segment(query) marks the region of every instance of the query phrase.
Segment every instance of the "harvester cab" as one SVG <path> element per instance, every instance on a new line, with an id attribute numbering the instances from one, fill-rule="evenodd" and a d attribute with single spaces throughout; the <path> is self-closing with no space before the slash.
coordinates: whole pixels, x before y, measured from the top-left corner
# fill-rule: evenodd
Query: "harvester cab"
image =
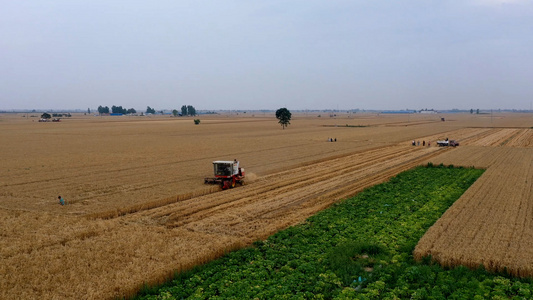
<path id="1" fill-rule="evenodd" d="M 239 162 L 236 160 L 232 161 L 213 161 L 214 172 L 215 178 L 204 178 L 204 184 L 217 184 L 221 185 L 222 189 L 227 189 L 235 187 L 236 184 L 244 185 L 244 178 L 245 176 L 244 169 L 239 166 Z"/>
<path id="2" fill-rule="evenodd" d="M 238 174 L 239 170 L 239 162 L 235 161 L 214 161 L 213 163 L 214 169 L 214 173 L 216 177 L 225 178 Z"/>

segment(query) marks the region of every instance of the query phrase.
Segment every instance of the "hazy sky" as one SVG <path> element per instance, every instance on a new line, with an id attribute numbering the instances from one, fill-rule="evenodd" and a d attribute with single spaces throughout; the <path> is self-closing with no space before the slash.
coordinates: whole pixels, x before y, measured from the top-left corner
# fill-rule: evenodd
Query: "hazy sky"
<path id="1" fill-rule="evenodd" d="M 0 109 L 34 108 L 41 109 L 83 109 L 114 105 L 143 110 L 148 106 L 158 109 L 178 109 L 183 105 L 193 105 L 197 110 L 234 109 L 351 109 L 496 108 L 529 109 L 533 100 L 533 1 L 520 0 L 396 1 L 287 0 L 239 1 L 189 1 L 169 0 L 151 1 L 77 0 L 25 1 L 0 0 Z"/>

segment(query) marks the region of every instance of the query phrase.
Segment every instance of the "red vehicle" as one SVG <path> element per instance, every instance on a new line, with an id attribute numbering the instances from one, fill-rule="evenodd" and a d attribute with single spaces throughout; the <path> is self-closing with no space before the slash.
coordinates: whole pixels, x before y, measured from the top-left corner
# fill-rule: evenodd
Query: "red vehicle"
<path id="1" fill-rule="evenodd" d="M 204 178 L 204 184 L 218 184 L 224 189 L 234 188 L 237 184 L 244 185 L 245 172 L 243 168 L 239 167 L 239 162 L 236 160 L 232 161 L 213 161 L 214 171 L 215 178 Z"/>

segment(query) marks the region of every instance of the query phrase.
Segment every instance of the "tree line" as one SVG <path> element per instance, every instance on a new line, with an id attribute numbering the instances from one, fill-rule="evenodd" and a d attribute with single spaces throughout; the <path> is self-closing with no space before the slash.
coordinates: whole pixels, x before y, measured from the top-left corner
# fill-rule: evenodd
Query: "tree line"
<path id="1" fill-rule="evenodd" d="M 97 108 L 99 114 L 107 114 L 111 113 L 122 114 L 135 114 L 137 111 L 133 108 L 126 109 L 121 106 L 117 106 L 113 105 L 110 110 L 108 106 L 102 107 L 104 106 L 99 106 L 98 109 Z"/>
<path id="2" fill-rule="evenodd" d="M 134 114 L 138 112 L 133 108 L 127 109 L 121 106 L 117 106 L 113 105 L 111 109 L 107 106 L 102 106 L 100 105 L 97 110 L 99 114 L 107 114 L 111 113 L 116 114 Z M 176 109 L 173 110 L 172 113 L 175 116 L 193 116 L 197 115 L 196 110 L 193 105 L 183 105 L 180 112 Z M 145 114 L 155 114 L 156 110 L 148 105 Z M 160 112 L 163 113 L 163 111 Z M 90 114 L 90 110 L 89 111 Z"/>

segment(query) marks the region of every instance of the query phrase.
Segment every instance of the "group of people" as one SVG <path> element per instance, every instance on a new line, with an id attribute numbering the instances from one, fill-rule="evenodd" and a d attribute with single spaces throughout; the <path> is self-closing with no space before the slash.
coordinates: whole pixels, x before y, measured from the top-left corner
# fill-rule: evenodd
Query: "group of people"
<path id="1" fill-rule="evenodd" d="M 415 140 L 412 141 L 412 146 L 420 146 L 420 141 L 415 142 Z M 422 146 L 425 146 L 426 144 L 425 140 L 422 141 Z M 430 145 L 430 141 L 427 142 L 428 148 Z"/>
<path id="2" fill-rule="evenodd" d="M 338 140 L 335 138 L 328 138 L 328 142 L 335 142 Z"/>

